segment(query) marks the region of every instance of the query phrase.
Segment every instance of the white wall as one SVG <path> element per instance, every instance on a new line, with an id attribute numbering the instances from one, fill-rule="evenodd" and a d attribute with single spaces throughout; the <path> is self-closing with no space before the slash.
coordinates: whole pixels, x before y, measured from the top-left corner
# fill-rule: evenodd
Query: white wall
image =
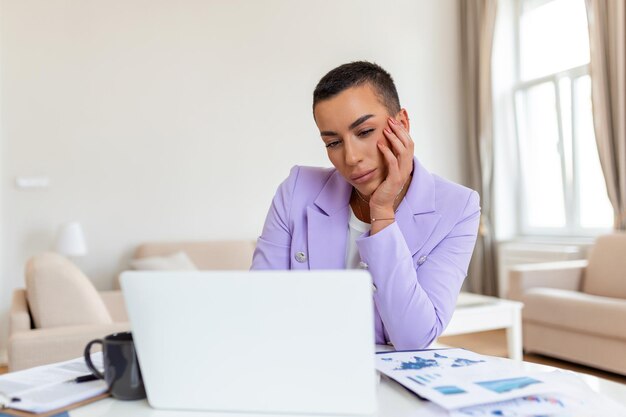
<path id="1" fill-rule="evenodd" d="M 391 72 L 397 83 L 402 103 L 410 113 L 417 154 L 429 169 L 461 183 L 465 178 L 464 148 L 461 144 L 460 107 L 458 5 L 457 0 L 429 1 L 318 0 L 312 1 L 268 0 L 173 1 L 169 0 L 0 0 L 0 60 L 2 168 L 2 274 L 0 296 L 0 347 L 5 346 L 7 311 L 13 287 L 23 286 L 23 264 L 31 255 L 50 248 L 59 223 L 74 219 L 83 223 L 90 252 L 79 264 L 100 290 L 110 288 L 136 245 L 143 241 L 184 239 L 255 238 L 259 233 L 273 192 L 293 164 L 328 165 L 311 113 L 311 93 L 320 76 L 338 64 L 359 59 L 374 60 Z M 46 175 L 52 180 L 48 190 L 24 191 L 14 187 L 15 176 Z"/>

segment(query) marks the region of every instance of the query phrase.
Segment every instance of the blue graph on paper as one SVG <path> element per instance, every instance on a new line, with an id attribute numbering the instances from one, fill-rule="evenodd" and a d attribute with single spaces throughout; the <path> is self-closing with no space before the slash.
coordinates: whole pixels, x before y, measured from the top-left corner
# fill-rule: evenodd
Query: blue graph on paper
<path id="1" fill-rule="evenodd" d="M 418 357 L 414 357 L 412 362 L 402 362 L 397 370 L 420 369 L 432 367 L 439 367 L 439 363 L 434 359 L 426 359 Z"/>
<path id="2" fill-rule="evenodd" d="M 550 415 L 559 415 L 568 407 L 575 407 L 583 404 L 583 400 L 567 400 L 567 405 L 564 398 L 552 395 L 533 395 L 515 399 L 463 408 L 458 410 L 458 414 L 470 417 L 479 416 L 508 416 L 525 415 L 535 415 L 539 416 Z"/>
<path id="3" fill-rule="evenodd" d="M 476 382 L 480 386 L 497 393 L 504 393 L 524 388 L 530 385 L 536 384 L 540 384 L 541 381 L 529 377 L 523 376 L 525 377 L 509 378 L 505 379 L 495 380 Z"/>
<path id="4" fill-rule="evenodd" d="M 414 382 L 420 385 L 426 386 L 434 382 L 442 376 L 441 374 L 437 373 L 426 373 L 418 375 L 410 376 L 408 378 Z"/>
<path id="5" fill-rule="evenodd" d="M 418 370 L 426 368 L 457 368 L 471 366 L 480 363 L 484 363 L 486 360 L 473 360 L 461 357 L 456 358 L 443 355 L 438 353 L 434 353 L 433 359 L 423 358 L 415 355 L 412 360 L 400 362 L 399 366 L 394 370 Z"/>

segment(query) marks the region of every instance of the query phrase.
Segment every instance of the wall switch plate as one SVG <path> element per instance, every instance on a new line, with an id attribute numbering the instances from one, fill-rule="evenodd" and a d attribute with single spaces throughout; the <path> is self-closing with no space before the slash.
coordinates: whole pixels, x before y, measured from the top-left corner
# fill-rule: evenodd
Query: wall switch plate
<path id="1" fill-rule="evenodd" d="M 45 189 L 49 187 L 50 181 L 49 177 L 43 176 L 33 176 L 31 177 L 16 177 L 16 180 L 15 180 L 17 188 L 22 189 Z"/>

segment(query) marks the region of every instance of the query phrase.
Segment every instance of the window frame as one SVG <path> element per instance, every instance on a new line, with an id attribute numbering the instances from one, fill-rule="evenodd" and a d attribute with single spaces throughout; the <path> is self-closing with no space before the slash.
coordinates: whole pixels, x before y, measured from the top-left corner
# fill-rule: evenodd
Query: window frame
<path id="1" fill-rule="evenodd" d="M 528 80 L 521 80 L 521 55 L 520 25 L 524 4 L 527 0 L 515 0 L 514 32 L 515 50 L 514 76 L 515 82 L 511 92 L 515 138 L 514 148 L 517 156 L 516 170 L 517 178 L 514 182 L 516 201 L 519 212 L 516 221 L 516 227 L 520 236 L 525 237 L 591 237 L 608 232 L 611 228 L 590 228 L 581 226 L 579 186 L 579 170 L 576 166 L 578 142 L 579 138 L 575 129 L 577 89 L 575 85 L 577 79 L 586 76 L 590 76 L 590 67 L 589 63 Z M 545 83 L 550 83 L 554 89 L 556 108 L 558 136 L 558 147 L 561 163 L 562 183 L 565 211 L 565 225 L 561 227 L 532 227 L 528 221 L 528 200 L 525 196 L 525 180 L 521 147 L 519 111 L 517 97 L 532 88 Z M 565 137 L 560 85 L 563 80 L 569 80 L 570 104 L 569 110 L 570 118 L 569 129 L 572 137 Z M 534 0 L 532 7 L 538 7 L 555 0 Z"/>

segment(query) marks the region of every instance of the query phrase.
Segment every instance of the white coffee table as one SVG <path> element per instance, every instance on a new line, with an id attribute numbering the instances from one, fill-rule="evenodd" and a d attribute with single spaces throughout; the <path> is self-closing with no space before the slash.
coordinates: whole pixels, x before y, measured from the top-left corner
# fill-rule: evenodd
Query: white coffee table
<path id="1" fill-rule="evenodd" d="M 461 292 L 458 298 L 456 308 L 452 318 L 442 336 L 448 336 L 506 328 L 507 336 L 508 351 L 510 359 L 523 360 L 522 329 L 521 311 L 524 303 L 470 293 Z"/>

